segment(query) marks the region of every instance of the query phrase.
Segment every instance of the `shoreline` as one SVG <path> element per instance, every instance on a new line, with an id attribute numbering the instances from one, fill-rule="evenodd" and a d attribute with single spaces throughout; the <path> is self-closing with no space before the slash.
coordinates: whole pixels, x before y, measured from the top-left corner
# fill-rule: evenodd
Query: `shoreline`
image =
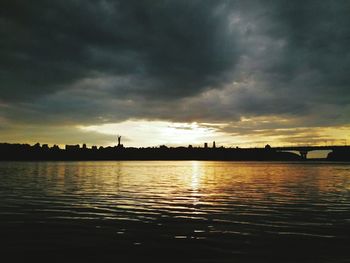
<path id="1" fill-rule="evenodd" d="M 66 146 L 66 149 L 61 149 L 57 146 L 49 147 L 45 144 L 41 146 L 39 143 L 32 146 L 28 144 L 16 144 L 0 143 L 0 161 L 121 161 L 125 160 L 148 161 L 159 161 L 163 160 L 168 161 L 195 161 L 193 160 L 202 161 L 280 161 L 293 162 L 293 161 L 312 162 L 329 161 L 350 162 L 350 147 L 339 147 L 333 148 L 326 158 L 307 158 L 307 153 L 318 148 L 312 147 L 299 147 L 299 152 L 292 148 L 283 149 L 279 148 L 273 148 L 268 145 L 263 148 L 235 148 L 215 147 L 215 143 L 212 148 L 206 147 L 170 147 L 164 146 L 143 148 L 125 147 L 121 144 L 113 147 L 98 147 L 87 148 L 85 144 L 81 147 L 78 145 Z"/>

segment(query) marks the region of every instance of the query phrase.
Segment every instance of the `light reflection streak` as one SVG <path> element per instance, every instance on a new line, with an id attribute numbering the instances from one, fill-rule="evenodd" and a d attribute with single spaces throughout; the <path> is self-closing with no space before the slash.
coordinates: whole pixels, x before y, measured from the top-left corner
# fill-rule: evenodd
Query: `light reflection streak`
<path id="1" fill-rule="evenodd" d="M 198 191 L 200 180 L 201 173 L 200 166 L 201 165 L 199 161 L 191 161 L 192 165 L 191 182 L 191 188 L 193 193 L 197 193 Z"/>

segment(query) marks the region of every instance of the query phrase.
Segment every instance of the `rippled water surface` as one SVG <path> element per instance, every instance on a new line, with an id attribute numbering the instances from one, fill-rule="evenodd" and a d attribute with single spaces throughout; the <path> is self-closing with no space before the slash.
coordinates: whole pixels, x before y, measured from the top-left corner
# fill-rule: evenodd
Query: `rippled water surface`
<path id="1" fill-rule="evenodd" d="M 350 165 L 326 163 L 276 163 L 177 161 L 146 162 L 0 162 L 0 234 L 1 248 L 11 260 L 30 259 L 45 259 L 49 261 L 72 262 L 89 260 L 101 262 L 157 261 L 171 262 L 350 262 Z"/>

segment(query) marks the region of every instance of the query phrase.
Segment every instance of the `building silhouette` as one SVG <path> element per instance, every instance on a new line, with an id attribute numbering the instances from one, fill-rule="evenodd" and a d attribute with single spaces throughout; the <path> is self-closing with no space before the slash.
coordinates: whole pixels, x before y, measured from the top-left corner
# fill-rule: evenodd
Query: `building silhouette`
<path id="1" fill-rule="evenodd" d="M 73 151 L 71 150 L 75 151 L 73 150 L 79 150 L 80 148 L 79 144 L 75 145 L 65 145 L 65 149 L 68 151 Z"/>

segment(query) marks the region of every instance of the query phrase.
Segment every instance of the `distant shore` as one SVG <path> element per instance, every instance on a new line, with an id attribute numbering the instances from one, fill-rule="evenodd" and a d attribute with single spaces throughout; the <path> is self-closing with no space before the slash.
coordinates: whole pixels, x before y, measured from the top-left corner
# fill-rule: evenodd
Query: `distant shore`
<path id="1" fill-rule="evenodd" d="M 265 148 L 230 148 L 220 147 L 216 148 L 202 147 L 169 147 L 165 146 L 142 148 L 125 147 L 122 145 L 111 147 L 97 147 L 87 148 L 85 144 L 81 147 L 77 145 L 66 146 L 66 149 L 61 149 L 57 146 L 49 147 L 45 145 L 36 144 L 32 146 L 28 144 L 18 144 L 0 143 L 0 160 L 5 161 L 62 161 L 105 160 L 210 160 L 233 161 L 350 161 L 350 150 L 347 148 L 331 151 L 325 159 L 306 159 L 296 153 L 277 150 L 267 145 Z"/>

